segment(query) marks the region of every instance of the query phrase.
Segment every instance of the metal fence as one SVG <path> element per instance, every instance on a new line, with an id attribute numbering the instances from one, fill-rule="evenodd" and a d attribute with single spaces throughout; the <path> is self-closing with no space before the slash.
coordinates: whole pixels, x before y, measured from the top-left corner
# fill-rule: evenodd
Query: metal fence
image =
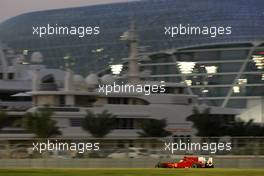
<path id="1" fill-rule="evenodd" d="M 34 168 L 108 168 L 153 168 L 158 162 L 169 161 L 178 161 L 187 155 L 206 156 L 211 155 L 214 159 L 215 166 L 219 168 L 264 168 L 264 138 L 260 137 L 243 137 L 231 138 L 227 137 L 215 138 L 200 138 L 194 137 L 190 138 L 182 137 L 177 138 L 132 138 L 126 139 L 122 138 L 100 139 L 96 139 L 92 138 L 88 139 L 31 139 L 0 139 L 0 168 L 23 168 L 27 167 Z M 190 150 L 185 147 L 192 144 L 197 147 L 199 145 L 207 147 L 199 150 Z M 231 150 L 223 150 L 224 146 L 229 143 L 231 144 Z M 212 150 L 206 150 L 208 146 Z M 183 150 L 175 149 L 182 147 Z M 216 145 L 218 149 L 214 151 Z M 57 143 L 57 149 L 55 147 Z M 59 149 L 58 145 L 61 145 Z"/>
<path id="2" fill-rule="evenodd" d="M 196 137 L 188 138 L 179 138 L 131 138 L 125 139 L 121 138 L 101 139 L 96 139 L 92 138 L 88 139 L 54 139 L 56 138 L 48 139 L 0 139 L 0 159 L 76 159 L 99 158 L 110 158 L 114 159 L 135 158 L 173 159 L 183 155 L 199 155 L 222 156 L 260 156 L 264 155 L 264 137 L 240 137 L 232 138 L 228 137 L 214 138 L 200 138 Z"/>

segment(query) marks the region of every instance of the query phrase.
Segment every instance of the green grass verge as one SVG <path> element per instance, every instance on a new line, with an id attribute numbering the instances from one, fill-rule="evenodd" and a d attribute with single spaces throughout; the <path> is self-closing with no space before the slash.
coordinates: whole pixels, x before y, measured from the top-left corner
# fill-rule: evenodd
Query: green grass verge
<path id="1" fill-rule="evenodd" d="M 152 168 L 154 169 L 0 169 L 0 176 L 264 176 L 264 169 L 158 169 Z"/>

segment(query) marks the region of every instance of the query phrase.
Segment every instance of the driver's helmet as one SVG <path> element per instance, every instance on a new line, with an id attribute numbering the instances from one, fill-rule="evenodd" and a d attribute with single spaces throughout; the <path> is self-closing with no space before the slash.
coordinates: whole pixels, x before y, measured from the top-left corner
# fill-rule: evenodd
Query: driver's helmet
<path id="1" fill-rule="evenodd" d="M 206 161 L 205 157 L 198 157 L 198 162 L 205 164 L 206 162 Z"/>

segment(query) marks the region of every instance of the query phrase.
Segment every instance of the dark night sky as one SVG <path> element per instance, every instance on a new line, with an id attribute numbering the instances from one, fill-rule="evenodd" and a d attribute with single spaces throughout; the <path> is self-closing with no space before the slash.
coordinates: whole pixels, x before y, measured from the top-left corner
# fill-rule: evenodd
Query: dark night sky
<path id="1" fill-rule="evenodd" d="M 23 13 L 35 11 L 45 10 L 50 9 L 54 9 L 71 7 L 75 7 L 82 6 L 99 4 L 114 3 L 130 1 L 134 1 L 132 0 L 0 0 L 0 22 L 1 22 L 11 17 L 22 14 Z"/>

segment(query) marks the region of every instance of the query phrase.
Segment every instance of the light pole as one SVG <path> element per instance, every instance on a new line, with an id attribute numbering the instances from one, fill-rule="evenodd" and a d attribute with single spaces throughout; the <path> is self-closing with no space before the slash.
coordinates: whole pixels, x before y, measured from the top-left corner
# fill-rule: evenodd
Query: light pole
<path id="1" fill-rule="evenodd" d="M 102 52 L 103 54 L 104 48 L 96 48 L 98 49 L 93 49 L 91 52 L 94 54 L 96 59 L 95 58 L 94 67 L 94 71 L 97 72 L 99 68 L 98 67 L 98 60 L 101 59 L 100 56 Z"/>

